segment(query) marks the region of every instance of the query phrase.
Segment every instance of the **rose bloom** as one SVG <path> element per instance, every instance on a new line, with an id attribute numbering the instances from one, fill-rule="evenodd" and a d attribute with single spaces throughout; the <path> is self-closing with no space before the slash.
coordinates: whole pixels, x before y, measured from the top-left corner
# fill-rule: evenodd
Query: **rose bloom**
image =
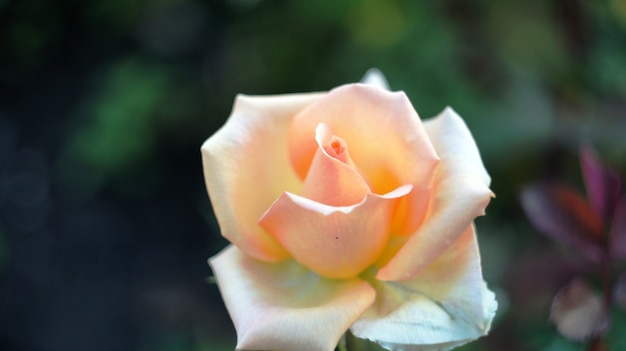
<path id="1" fill-rule="evenodd" d="M 390 350 L 446 350 L 487 334 L 497 307 L 494 295 L 483 282 L 473 219 L 483 213 L 493 194 L 489 188 L 490 178 L 483 165 L 475 143 L 463 120 L 449 107 L 433 119 L 421 121 L 404 92 L 390 92 L 382 73 L 371 69 L 361 83 L 340 86 L 328 92 L 266 96 L 238 96 L 227 123 L 204 143 L 201 149 L 206 184 L 223 237 L 233 243 L 209 261 L 228 310 L 237 330 L 237 350 L 333 350 L 345 332 L 370 340 Z"/>

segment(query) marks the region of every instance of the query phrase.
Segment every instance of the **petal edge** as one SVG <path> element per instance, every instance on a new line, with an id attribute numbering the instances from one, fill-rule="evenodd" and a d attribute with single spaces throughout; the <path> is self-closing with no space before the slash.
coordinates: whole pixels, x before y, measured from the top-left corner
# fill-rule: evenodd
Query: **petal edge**
<path id="1" fill-rule="evenodd" d="M 237 331 L 237 350 L 275 350 L 332 351 L 343 334 L 349 327 L 374 301 L 375 293 L 370 285 L 359 279 L 340 281 L 324 279 L 290 260 L 277 263 L 266 263 L 247 256 L 237 248 L 231 245 L 209 260 L 218 282 L 218 286 Z"/>

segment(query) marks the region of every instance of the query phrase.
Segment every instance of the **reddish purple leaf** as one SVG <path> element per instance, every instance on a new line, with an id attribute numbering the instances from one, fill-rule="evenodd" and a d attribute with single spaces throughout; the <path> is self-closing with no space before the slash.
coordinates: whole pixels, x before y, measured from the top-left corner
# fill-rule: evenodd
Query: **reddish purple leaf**
<path id="1" fill-rule="evenodd" d="M 589 200 L 593 208 L 601 217 L 606 223 L 610 220 L 620 195 L 621 187 L 621 181 L 617 174 L 609 169 L 603 166 L 591 146 L 583 145 L 580 150 L 580 159 L 582 172 Z"/>
<path id="2" fill-rule="evenodd" d="M 608 240 L 611 257 L 618 259 L 622 259 L 626 258 L 626 196 L 618 202 L 614 213 Z"/>
<path id="3" fill-rule="evenodd" d="M 576 249 L 585 257 L 594 262 L 600 262 L 604 256 L 604 252 L 602 248 L 603 224 L 599 216 L 590 207 L 581 196 L 565 186 L 553 184 L 538 184 L 529 186 L 521 192 L 521 204 L 529 219 L 538 230 L 552 239 Z"/>
<path id="4" fill-rule="evenodd" d="M 603 334 L 607 331 L 609 324 L 609 317 L 601 297 L 585 282 L 580 279 L 576 279 L 561 289 L 555 297 L 552 304 L 550 314 L 550 319 L 556 326 L 558 331 L 564 336 L 571 340 L 578 341 L 589 339 L 590 337 Z"/>

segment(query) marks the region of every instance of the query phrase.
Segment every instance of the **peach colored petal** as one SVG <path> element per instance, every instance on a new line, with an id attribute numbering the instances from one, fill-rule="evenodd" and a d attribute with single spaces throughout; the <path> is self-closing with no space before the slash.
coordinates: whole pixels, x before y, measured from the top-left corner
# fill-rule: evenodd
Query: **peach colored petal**
<path id="1" fill-rule="evenodd" d="M 319 124 L 316 130 L 316 139 L 319 146 L 303 185 L 302 196 L 311 200 L 332 206 L 347 206 L 359 203 L 370 191 L 369 187 L 358 172 L 353 167 L 353 163 L 348 151 L 347 143 L 342 139 L 332 134 L 331 130 L 324 124 Z"/>
<path id="2" fill-rule="evenodd" d="M 290 130 L 289 144 L 291 162 L 300 178 L 305 178 L 318 147 L 312 136 L 318 124 L 323 123 L 327 125 L 350 146 L 350 154 L 357 168 L 374 193 L 384 194 L 402 185 L 409 184 L 413 186 L 412 192 L 406 199 L 405 209 L 411 216 L 399 212 L 396 231 L 409 234 L 420 224 L 426 209 L 432 178 L 438 159 L 418 116 L 404 92 L 390 92 L 373 85 L 351 84 L 336 88 L 301 111 L 296 117 Z"/>
<path id="3" fill-rule="evenodd" d="M 392 192 L 382 196 L 370 194 L 358 205 L 339 207 L 329 206 L 289 193 L 284 193 L 260 220 L 261 226 L 271 233 L 296 260 L 320 275 L 331 278 L 349 278 L 357 275 L 373 263 L 382 252 L 389 236 L 391 216 L 398 199 L 410 193 L 411 187 L 407 185 L 399 188 Z"/>
<path id="4" fill-rule="evenodd" d="M 376 301 L 354 324 L 350 329 L 355 336 L 371 340 L 390 350 L 414 351 L 435 350 L 447 350 L 470 341 L 486 334 L 497 309 L 497 303 L 492 292 L 487 289 L 482 277 L 479 254 L 475 234 L 471 225 L 444 253 L 413 280 L 402 282 L 378 282 L 375 286 L 377 296 Z"/>
<path id="5" fill-rule="evenodd" d="M 463 120 L 448 107 L 442 114 L 424 124 L 437 153 L 441 158 L 435 177 L 433 193 L 426 218 L 420 227 L 378 273 L 377 278 L 383 280 L 408 280 L 413 278 L 425 267 L 440 255 L 472 222 L 477 216 L 482 215 L 493 194 L 488 187 L 490 179 L 482 163 L 475 143 Z M 384 256 L 390 256 L 387 252 Z"/>
<path id="6" fill-rule="evenodd" d="M 341 281 L 323 279 L 290 259 L 279 263 L 266 263 L 252 259 L 235 247 L 231 245 L 209 261 L 216 276 L 220 290 L 237 331 L 237 350 L 276 350 L 333 351 L 344 331 L 374 302 L 375 292 L 370 285 L 358 278 Z"/>
<path id="7" fill-rule="evenodd" d="M 219 225 L 223 236 L 248 254 L 259 259 L 273 261 L 285 258 L 287 254 L 274 239 L 257 224 L 258 219 L 283 191 L 299 191 L 301 184 L 291 167 L 288 154 L 288 131 L 294 115 L 305 106 L 319 98 L 320 94 L 295 94 L 264 97 L 238 96 L 231 115 L 226 124 L 203 144 L 201 149 L 206 184 Z"/>

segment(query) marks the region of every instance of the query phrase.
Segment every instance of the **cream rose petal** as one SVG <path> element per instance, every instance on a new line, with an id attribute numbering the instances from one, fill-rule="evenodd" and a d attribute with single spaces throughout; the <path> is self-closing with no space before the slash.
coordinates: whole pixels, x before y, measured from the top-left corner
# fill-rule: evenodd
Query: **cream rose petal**
<path id="1" fill-rule="evenodd" d="M 286 253 L 274 239 L 259 226 L 257 222 L 260 217 L 283 191 L 298 192 L 301 185 L 289 162 L 287 139 L 290 125 L 295 114 L 305 106 L 319 98 L 320 94 L 294 94 L 260 97 L 238 95 L 232 113 L 226 124 L 203 144 L 201 148 L 205 181 L 223 236 L 253 257 L 269 261 L 276 261 L 286 257 Z"/>
<path id="2" fill-rule="evenodd" d="M 375 298 L 374 289 L 367 283 L 357 278 L 343 281 L 330 280 L 322 278 L 291 260 L 287 260 L 279 263 L 265 263 L 249 257 L 232 244 L 209 261 L 216 276 L 220 290 L 237 331 L 237 350 L 332 351 L 343 334 L 356 319 L 371 305 Z"/>
<path id="3" fill-rule="evenodd" d="M 378 279 L 391 281 L 412 279 L 423 269 L 438 257 L 453 242 L 457 239 L 476 217 L 484 214 L 484 210 L 493 194 L 489 188 L 490 178 L 484 167 L 474 140 L 462 119 L 452 109 L 448 108 L 438 116 L 424 123 L 425 128 L 440 159 L 439 166 L 435 174 L 435 181 L 431 201 L 426 218 L 420 227 L 391 259 L 377 274 Z"/>
<path id="4" fill-rule="evenodd" d="M 368 194 L 361 203 L 351 206 L 329 206 L 289 193 L 284 193 L 271 207 L 259 222 L 261 226 L 271 233 L 296 260 L 322 276 L 334 278 L 347 278 L 355 276 L 372 264 L 381 255 L 389 236 L 389 229 L 392 215 L 398 200 L 410 193 L 411 185 L 405 185 L 385 195 Z"/>
<path id="5" fill-rule="evenodd" d="M 375 68 L 370 68 L 363 77 L 361 81 L 362 83 L 371 85 L 376 86 L 385 90 L 390 90 L 389 84 L 383 73 L 379 69 Z"/>
<path id="6" fill-rule="evenodd" d="M 375 286 L 377 295 L 376 302 L 354 324 L 350 329 L 355 336 L 371 340 L 390 350 L 399 351 L 447 350 L 468 342 L 486 334 L 497 309 L 497 304 L 494 294 L 487 289 L 482 277 L 479 254 L 474 229 L 471 225 L 442 255 L 412 280 L 400 282 L 377 282 Z"/>
<path id="7" fill-rule="evenodd" d="M 491 179 L 485 168 L 476 144 L 467 126 L 463 120 L 451 107 L 447 107 L 444 111 L 434 118 L 424 121 L 424 127 L 437 153 L 442 160 L 440 164 L 436 178 L 440 179 L 444 179 L 454 175 L 465 174 L 471 175 L 477 177 L 486 187 L 490 185 Z"/>
<path id="8" fill-rule="evenodd" d="M 409 184 L 413 186 L 413 190 L 406 198 L 406 204 L 401 205 L 407 210 L 397 213 L 395 232 L 406 234 L 411 233 L 421 222 L 426 209 L 433 174 L 438 162 L 438 158 L 418 116 L 404 92 L 391 92 L 370 84 L 349 84 L 334 89 L 298 113 L 290 130 L 289 145 L 291 161 L 301 179 L 305 178 L 317 150 L 318 146 L 313 136 L 318 125 L 323 122 L 338 136 L 344 139 L 350 147 L 350 154 L 356 166 L 374 193 L 384 194 L 402 185 Z M 411 216 L 402 216 L 409 212 Z"/>

